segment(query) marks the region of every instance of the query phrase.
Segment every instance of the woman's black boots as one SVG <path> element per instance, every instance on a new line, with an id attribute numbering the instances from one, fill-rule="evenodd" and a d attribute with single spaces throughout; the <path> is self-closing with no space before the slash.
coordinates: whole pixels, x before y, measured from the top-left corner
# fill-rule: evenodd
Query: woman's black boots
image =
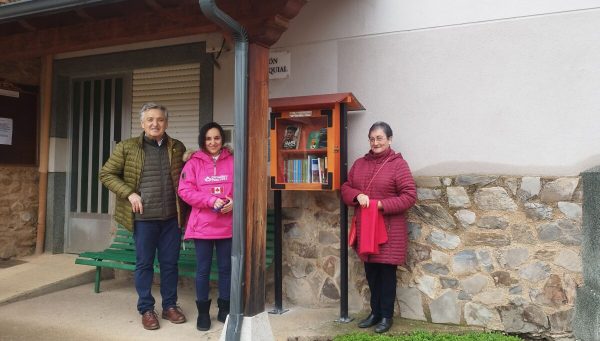
<path id="1" fill-rule="evenodd" d="M 370 313 L 366 318 L 358 323 L 358 328 L 367 328 L 375 326 L 374 332 L 378 333 L 383 333 L 388 331 L 391 327 L 393 323 L 393 318 L 381 318 L 380 316 Z"/>
<path id="2" fill-rule="evenodd" d="M 377 324 L 381 319 L 381 317 L 376 315 L 372 313 L 370 313 L 366 318 L 358 323 L 358 327 L 361 328 L 368 328 Z"/>
<path id="3" fill-rule="evenodd" d="M 198 312 L 197 325 L 197 329 L 201 331 L 205 331 L 209 330 L 211 325 L 211 321 L 209 313 L 211 303 L 211 299 L 204 301 L 196 301 Z"/>
<path id="4" fill-rule="evenodd" d="M 223 323 L 225 322 L 226 318 L 229 313 L 230 309 L 230 300 L 225 300 L 220 298 L 217 299 L 218 307 L 219 308 L 218 313 L 217 320 Z"/>
<path id="5" fill-rule="evenodd" d="M 377 333 L 383 333 L 388 331 L 391 327 L 393 323 L 393 319 L 391 318 L 385 318 L 385 317 L 381 319 L 381 320 L 375 327 L 374 331 Z"/>

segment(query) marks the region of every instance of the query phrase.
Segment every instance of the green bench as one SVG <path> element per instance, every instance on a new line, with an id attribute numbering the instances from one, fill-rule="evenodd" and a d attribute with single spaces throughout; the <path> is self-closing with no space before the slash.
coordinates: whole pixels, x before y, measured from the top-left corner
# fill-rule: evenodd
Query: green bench
<path id="1" fill-rule="evenodd" d="M 102 268 L 110 268 L 123 270 L 134 271 L 136 262 L 135 245 L 132 233 L 124 228 L 118 228 L 114 239 L 111 245 L 105 250 L 94 252 L 95 251 L 81 252 L 75 262 L 76 264 L 96 266 L 94 292 L 99 294 Z M 196 270 L 196 262 L 194 244 L 192 241 L 183 241 L 181 245 L 180 256 L 178 262 L 179 272 L 179 276 L 195 278 Z M 274 255 L 274 220 L 273 211 L 269 210 L 267 216 L 266 264 L 267 268 L 271 265 Z M 218 269 L 217 265 L 216 254 L 213 255 L 210 278 L 213 281 L 218 279 Z M 155 257 L 154 266 L 154 273 L 160 273 L 160 267 L 157 259 Z"/>

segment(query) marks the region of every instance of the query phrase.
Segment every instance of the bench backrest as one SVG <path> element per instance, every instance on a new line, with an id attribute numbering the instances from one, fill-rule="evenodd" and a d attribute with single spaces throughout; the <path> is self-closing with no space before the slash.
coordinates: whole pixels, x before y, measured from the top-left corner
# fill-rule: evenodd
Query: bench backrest
<path id="1" fill-rule="evenodd" d="M 184 240 L 181 245 L 179 264 L 179 272 L 180 276 L 195 277 L 196 266 L 195 249 L 193 241 L 189 240 Z M 118 249 L 135 253 L 135 243 L 133 237 L 133 233 L 123 228 L 119 227 L 116 232 L 115 238 L 109 248 L 112 249 Z M 265 256 L 266 268 L 272 264 L 274 256 L 274 216 L 272 210 L 268 210 L 267 214 L 266 245 L 266 252 Z M 211 280 L 216 280 L 218 276 L 217 271 L 216 254 L 213 254 L 213 259 L 210 276 Z M 158 261 L 155 259 L 155 272 L 159 272 Z"/>

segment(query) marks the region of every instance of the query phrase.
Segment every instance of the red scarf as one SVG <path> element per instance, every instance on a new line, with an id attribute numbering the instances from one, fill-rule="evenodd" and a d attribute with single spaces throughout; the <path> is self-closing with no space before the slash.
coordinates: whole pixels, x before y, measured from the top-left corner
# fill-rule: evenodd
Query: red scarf
<path id="1" fill-rule="evenodd" d="M 372 200 L 368 208 L 360 207 L 361 221 L 361 229 L 359 245 L 358 244 L 357 253 L 361 256 L 366 256 L 379 253 L 379 245 L 385 243 L 388 239 L 387 232 L 383 215 L 377 207 L 378 205 L 378 201 Z"/>

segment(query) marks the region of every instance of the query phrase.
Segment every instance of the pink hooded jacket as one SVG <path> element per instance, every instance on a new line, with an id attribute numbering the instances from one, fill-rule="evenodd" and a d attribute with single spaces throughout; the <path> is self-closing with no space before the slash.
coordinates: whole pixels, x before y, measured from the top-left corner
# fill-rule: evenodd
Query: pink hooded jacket
<path id="1" fill-rule="evenodd" d="M 232 212 L 225 214 L 212 211 L 215 201 L 219 198 L 233 197 L 234 169 L 234 161 L 233 156 L 227 148 L 223 148 L 217 160 L 213 160 L 211 156 L 201 150 L 194 153 L 184 166 L 180 177 L 178 193 L 181 198 L 191 206 L 191 213 L 188 220 L 184 237 L 186 239 L 223 239 L 232 237 Z"/>

